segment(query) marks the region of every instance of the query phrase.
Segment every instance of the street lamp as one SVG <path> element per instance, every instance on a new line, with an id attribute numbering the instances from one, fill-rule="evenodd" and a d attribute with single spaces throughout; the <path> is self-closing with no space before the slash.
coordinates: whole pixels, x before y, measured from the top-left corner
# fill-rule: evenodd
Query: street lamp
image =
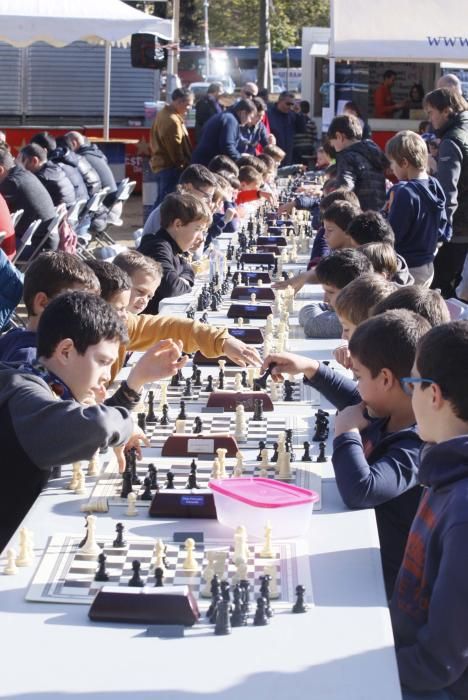
<path id="1" fill-rule="evenodd" d="M 209 34 L 209 16 L 208 12 L 209 6 L 209 0 L 204 0 L 203 6 L 204 8 L 204 32 L 205 52 L 206 76 L 210 76 L 210 57 Z"/>

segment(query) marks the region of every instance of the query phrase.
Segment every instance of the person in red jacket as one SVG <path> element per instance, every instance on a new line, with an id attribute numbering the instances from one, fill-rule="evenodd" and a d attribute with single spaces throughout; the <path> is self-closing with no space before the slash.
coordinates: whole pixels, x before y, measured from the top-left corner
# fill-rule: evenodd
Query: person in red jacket
<path id="1" fill-rule="evenodd" d="M 16 251 L 15 233 L 11 218 L 10 212 L 7 204 L 3 196 L 0 193 L 0 234 L 6 233 L 6 235 L 0 242 L 0 246 L 11 261 Z"/>

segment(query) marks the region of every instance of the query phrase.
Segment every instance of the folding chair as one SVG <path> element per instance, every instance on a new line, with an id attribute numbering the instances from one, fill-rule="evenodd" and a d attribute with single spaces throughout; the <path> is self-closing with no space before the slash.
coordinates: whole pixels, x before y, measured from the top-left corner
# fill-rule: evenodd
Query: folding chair
<path id="1" fill-rule="evenodd" d="M 17 262 L 21 254 L 26 247 L 31 244 L 32 237 L 36 231 L 42 223 L 42 219 L 37 219 L 30 224 L 24 233 L 20 240 L 20 243 L 13 258 L 11 262 L 20 268 L 21 264 Z M 24 261 L 23 265 L 28 261 Z"/>
<path id="2" fill-rule="evenodd" d="M 74 228 L 79 224 L 80 215 L 84 208 L 86 204 L 87 200 L 82 199 L 76 201 L 74 205 L 68 210 L 68 220 L 71 226 Z"/>
<path id="3" fill-rule="evenodd" d="M 13 229 L 16 229 L 16 227 L 22 217 L 24 213 L 24 209 L 20 209 L 10 214 L 12 226 L 13 226 Z"/>

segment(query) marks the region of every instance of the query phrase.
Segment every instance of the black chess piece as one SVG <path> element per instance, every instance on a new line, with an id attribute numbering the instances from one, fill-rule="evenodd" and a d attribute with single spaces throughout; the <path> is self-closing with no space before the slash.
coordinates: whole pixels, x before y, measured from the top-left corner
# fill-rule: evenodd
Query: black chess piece
<path id="1" fill-rule="evenodd" d="M 266 603 L 265 599 L 260 595 L 257 599 L 257 605 L 254 617 L 253 624 L 255 626 L 262 626 L 267 625 L 269 621 L 266 612 Z"/>
<path id="2" fill-rule="evenodd" d="M 194 384 L 195 387 L 200 387 L 202 386 L 201 375 L 201 370 L 197 368 Z"/>
<path id="3" fill-rule="evenodd" d="M 154 410 L 154 391 L 150 390 L 148 393 L 148 411 L 146 415 L 146 422 L 149 424 L 156 424 L 157 420 Z"/>
<path id="4" fill-rule="evenodd" d="M 239 581 L 239 586 L 241 591 L 242 609 L 246 616 L 250 609 L 250 585 L 248 580 L 243 579 Z"/>
<path id="5" fill-rule="evenodd" d="M 132 472 L 130 466 L 124 470 L 120 497 L 123 499 L 127 499 L 128 494 L 133 491 L 133 485 Z"/>
<path id="6" fill-rule="evenodd" d="M 244 369 L 241 373 L 241 378 L 242 376 L 241 383 L 242 387 L 244 388 L 248 388 L 247 375 L 247 373 Z"/>
<path id="7" fill-rule="evenodd" d="M 160 425 L 163 426 L 167 426 L 171 423 L 170 422 L 168 414 L 169 410 L 169 406 L 165 403 L 162 408 L 162 416 L 160 420 Z"/>
<path id="8" fill-rule="evenodd" d="M 263 401 L 260 399 L 255 399 L 254 402 L 254 410 L 252 420 L 255 421 L 262 421 L 264 420 L 263 413 Z"/>
<path id="9" fill-rule="evenodd" d="M 230 595 L 230 586 L 228 581 L 223 579 L 220 584 L 221 594 L 223 601 L 227 602 L 228 604 L 231 602 Z"/>
<path id="10" fill-rule="evenodd" d="M 236 584 L 233 588 L 233 600 L 234 604 L 233 609 L 231 616 L 231 627 L 239 627 L 247 625 L 247 620 L 246 613 L 243 611 L 240 585 Z"/>
<path id="11" fill-rule="evenodd" d="M 192 395 L 192 382 L 191 378 L 186 378 L 185 381 L 185 387 L 183 392 L 183 396 L 186 397 L 191 397 Z"/>
<path id="12" fill-rule="evenodd" d="M 201 323 L 208 324 L 208 315 L 206 311 L 202 314 L 202 315 L 199 320 Z M 204 306 L 203 308 L 205 308 Z"/>
<path id="13" fill-rule="evenodd" d="M 222 601 L 222 597 L 219 592 L 217 594 L 213 596 L 212 603 L 210 606 L 210 609 L 212 606 L 212 611 L 210 615 L 209 616 L 209 621 L 211 624 L 215 624 L 217 615 L 217 613 L 219 606 Z"/>
<path id="14" fill-rule="evenodd" d="M 262 459 L 262 451 L 266 448 L 266 444 L 265 441 L 259 441 L 258 446 L 259 451 L 256 458 L 256 461 L 261 461 Z"/>
<path id="15" fill-rule="evenodd" d="M 218 389 L 224 389 L 224 378 L 225 374 L 223 370 L 221 369 L 219 370 L 218 381 Z"/>
<path id="16" fill-rule="evenodd" d="M 276 364 L 273 362 L 269 364 L 267 369 L 261 377 L 254 379 L 253 386 L 254 391 L 265 390 L 267 387 L 267 380 Z M 262 419 L 257 419 L 260 420 Z"/>
<path id="17" fill-rule="evenodd" d="M 180 409 L 179 413 L 177 417 L 177 420 L 187 420 L 187 417 L 185 407 L 185 402 L 186 401 L 182 400 L 180 402 Z"/>
<path id="18" fill-rule="evenodd" d="M 213 382 L 213 377 L 211 374 L 207 376 L 207 384 L 204 390 L 206 392 L 210 393 L 214 391 Z"/>
<path id="19" fill-rule="evenodd" d="M 213 294 L 211 300 L 210 310 L 214 312 L 217 312 L 218 310 L 218 302 L 217 298 L 215 294 Z"/>
<path id="20" fill-rule="evenodd" d="M 141 412 L 137 414 L 137 423 L 139 428 L 145 433 L 146 433 L 146 414 L 143 412 Z"/>
<path id="21" fill-rule="evenodd" d="M 223 598 L 218 604 L 216 616 L 214 634 L 217 635 L 226 635 L 231 634 L 230 609 L 230 604 Z"/>
<path id="22" fill-rule="evenodd" d="M 301 585 L 296 585 L 296 601 L 292 608 L 292 613 L 305 613 L 308 608 L 304 601 L 305 588 Z"/>
<path id="23" fill-rule="evenodd" d="M 278 460 L 278 450 L 279 446 L 278 442 L 274 442 L 273 445 L 274 452 L 270 460 L 272 463 L 276 463 Z"/>
<path id="24" fill-rule="evenodd" d="M 308 441 L 304 441 L 303 444 L 304 449 L 304 453 L 301 458 L 301 461 L 306 462 L 311 462 L 312 460 L 310 453 L 310 444 Z"/>
<path id="25" fill-rule="evenodd" d="M 106 560 L 107 558 L 104 552 L 101 552 L 98 556 L 98 560 L 99 566 L 97 570 L 95 575 L 94 580 L 100 582 L 105 582 L 109 581 L 109 576 L 106 570 Z"/>
<path id="26" fill-rule="evenodd" d="M 124 528 L 123 524 L 119 522 L 116 526 L 117 537 L 114 539 L 113 543 L 113 547 L 116 548 L 121 548 L 126 546 L 126 542 L 123 537 Z"/>
<path id="27" fill-rule="evenodd" d="M 155 587 L 163 587 L 164 571 L 161 567 L 157 567 L 155 570 Z"/>
<path id="28" fill-rule="evenodd" d="M 140 497 L 141 500 L 147 501 L 151 501 L 153 497 L 151 490 L 151 480 L 148 476 L 144 480 L 144 490 Z"/>
<path id="29" fill-rule="evenodd" d="M 132 477 L 132 485 L 140 485 L 142 480 L 138 477 L 137 468 L 137 451 L 135 447 L 131 447 L 129 451 L 129 457 L 131 469 Z"/>
<path id="30" fill-rule="evenodd" d="M 260 594 L 264 599 L 266 601 L 265 606 L 265 613 L 268 618 L 270 618 L 274 615 L 270 605 L 270 588 L 271 576 L 266 574 L 260 577 L 261 584 L 260 589 Z"/>
<path id="31" fill-rule="evenodd" d="M 157 469 L 153 463 L 148 464 L 148 475 L 150 479 L 150 481 L 151 489 L 156 490 L 158 489 L 157 476 Z"/>
<path id="32" fill-rule="evenodd" d="M 172 387 L 176 387 L 180 386 L 180 383 L 179 378 L 177 373 L 171 377 L 170 386 Z"/>
<path id="33" fill-rule="evenodd" d="M 194 459 L 192 461 L 190 469 L 190 472 L 186 486 L 187 489 L 199 489 L 200 487 L 197 482 L 197 465 Z"/>
<path id="34" fill-rule="evenodd" d="M 195 363 L 193 363 L 192 368 L 192 374 L 191 378 L 192 382 L 195 382 L 196 378 L 196 374 L 198 367 Z"/>
<path id="35" fill-rule="evenodd" d="M 165 489 L 167 490 L 171 490 L 175 489 L 174 482 L 174 474 L 170 469 L 166 474 L 166 478 Z"/>
<path id="36" fill-rule="evenodd" d="M 327 460 L 325 453 L 326 446 L 324 442 L 320 442 L 319 445 L 319 453 L 316 459 L 316 462 L 319 463 L 326 462 Z"/>
<path id="37" fill-rule="evenodd" d="M 144 583 L 140 575 L 141 562 L 135 559 L 132 563 L 133 574 L 131 578 L 128 583 L 128 587 L 143 587 Z"/>
<path id="38" fill-rule="evenodd" d="M 286 451 L 289 452 L 290 456 L 290 460 L 291 462 L 295 461 L 296 457 L 293 445 L 293 433 L 292 429 L 288 429 L 284 431 L 286 436 L 285 443 Z"/>
<path id="39" fill-rule="evenodd" d="M 207 617 L 210 618 L 214 611 L 216 599 L 220 592 L 220 584 L 218 575 L 214 573 L 210 584 L 211 602 L 206 614 Z"/>
<path id="40" fill-rule="evenodd" d="M 283 400 L 286 402 L 293 402 L 294 385 L 291 381 L 286 379 L 284 382 L 283 389 Z"/>
<path id="41" fill-rule="evenodd" d="M 202 433 L 203 428 L 203 424 L 201 418 L 197 415 L 194 420 L 192 431 L 194 434 L 198 434 Z"/>

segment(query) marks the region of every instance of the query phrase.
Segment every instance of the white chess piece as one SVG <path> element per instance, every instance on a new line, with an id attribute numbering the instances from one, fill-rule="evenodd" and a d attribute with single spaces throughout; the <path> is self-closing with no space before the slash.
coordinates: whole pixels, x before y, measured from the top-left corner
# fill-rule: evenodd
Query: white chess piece
<path id="1" fill-rule="evenodd" d="M 243 470 L 243 466 L 244 456 L 242 452 L 238 451 L 236 454 L 236 463 L 234 471 L 234 477 L 238 477 L 242 476 Z"/>
<path id="2" fill-rule="evenodd" d="M 240 440 L 246 440 L 246 424 L 244 406 L 241 404 L 236 407 L 235 439 Z"/>
<path id="3" fill-rule="evenodd" d="M 259 287 L 263 286 L 263 280 L 261 279 L 259 279 L 256 284 L 257 284 L 258 288 Z"/>
<path id="4" fill-rule="evenodd" d="M 252 305 L 256 304 L 256 294 L 254 293 L 253 292 L 250 296 L 250 301 Z"/>
<path id="5" fill-rule="evenodd" d="M 186 421 L 182 419 L 176 419 L 175 424 L 176 433 L 180 433 L 181 434 L 185 433 L 185 429 Z"/>
<path id="6" fill-rule="evenodd" d="M 241 391 L 243 390 L 242 383 L 242 378 L 241 373 L 237 372 L 234 377 L 234 390 L 237 391 Z"/>
<path id="7" fill-rule="evenodd" d="M 269 337 L 265 337 L 263 347 L 263 357 L 265 358 L 270 354 L 271 354 L 272 347 L 271 342 L 268 338 Z"/>
<path id="8" fill-rule="evenodd" d="M 270 314 L 267 316 L 265 328 L 265 334 L 268 335 L 272 333 L 273 331 L 273 316 L 274 315 Z"/>
<path id="9" fill-rule="evenodd" d="M 24 567 L 32 565 L 32 558 L 28 538 L 28 530 L 24 527 L 22 527 L 19 532 L 19 552 L 15 562 L 17 567 Z"/>
<path id="10" fill-rule="evenodd" d="M 3 575 L 13 575 L 17 573 L 17 567 L 15 562 L 16 558 L 16 552 L 13 548 L 9 548 L 6 553 L 7 559 L 6 563 L 3 569 Z"/>
<path id="11" fill-rule="evenodd" d="M 265 532 L 265 538 L 263 547 L 259 554 L 260 558 L 274 558 L 274 553 L 272 547 L 272 530 L 271 523 L 268 521 L 265 527 L 264 534 Z"/>
<path id="12" fill-rule="evenodd" d="M 216 551 L 207 551 L 206 553 L 207 563 L 205 568 L 202 573 L 202 577 L 205 581 L 205 585 L 201 592 L 201 596 L 207 598 L 211 598 L 211 582 L 215 573 L 214 564 L 214 560 L 216 555 Z"/>
<path id="13" fill-rule="evenodd" d="M 87 475 L 93 477 L 91 476 L 95 476 L 98 474 L 99 462 L 98 452 L 96 452 L 91 458 L 88 463 Z"/>
<path id="14" fill-rule="evenodd" d="M 77 486 L 78 482 L 78 475 L 81 470 L 81 462 L 74 462 L 72 465 L 72 476 L 71 480 L 67 485 L 67 489 L 71 490 L 75 490 Z"/>
<path id="15" fill-rule="evenodd" d="M 270 383 L 270 395 L 273 402 L 279 400 L 280 395 L 279 392 L 279 383 L 272 380 Z"/>
<path id="16" fill-rule="evenodd" d="M 159 410 L 162 410 L 162 408 L 167 402 L 167 382 L 161 382 L 160 385 L 160 393 Z"/>
<path id="17" fill-rule="evenodd" d="M 251 367 L 250 366 L 247 370 L 247 382 L 249 387 L 253 389 L 253 385 L 255 376 L 255 368 Z"/>
<path id="18" fill-rule="evenodd" d="M 226 551 L 221 550 L 217 550 L 214 554 L 214 566 L 215 572 L 221 580 L 225 576 Z"/>
<path id="19" fill-rule="evenodd" d="M 219 459 L 217 457 L 214 459 L 210 478 L 213 479 L 220 479 L 221 477 L 221 472 Z"/>
<path id="20" fill-rule="evenodd" d="M 240 545 L 240 555 L 247 563 L 249 556 L 249 551 L 247 539 L 247 532 L 245 526 L 241 525 L 236 528 L 235 533 L 239 535 L 241 539 L 240 540 L 241 544 Z"/>
<path id="21" fill-rule="evenodd" d="M 164 571 L 166 567 L 164 565 L 165 547 L 162 539 L 158 538 L 156 541 L 154 550 L 155 554 L 155 561 L 154 568 L 160 568 Z"/>
<path id="22" fill-rule="evenodd" d="M 219 461 L 220 469 L 220 478 L 224 479 L 225 477 L 226 479 L 226 459 L 227 449 L 225 448 L 218 448 L 216 451 L 217 456 Z"/>
<path id="23" fill-rule="evenodd" d="M 126 515 L 130 517 L 136 516 L 138 512 L 136 506 L 137 494 L 134 492 L 130 492 L 127 497 L 127 508 Z"/>
<path id="24" fill-rule="evenodd" d="M 194 554 L 195 544 L 195 540 L 192 538 L 187 538 L 185 541 L 185 545 L 186 557 L 182 564 L 182 568 L 186 571 L 190 571 L 194 572 L 198 571 L 199 567 L 195 558 Z"/>
<path id="25" fill-rule="evenodd" d="M 80 468 L 80 470 L 77 477 L 77 483 L 74 492 L 78 495 L 84 494 L 86 492 L 85 485 L 85 477 L 83 472 Z"/>
<path id="26" fill-rule="evenodd" d="M 238 317 L 237 320 L 237 325 L 242 327 L 244 323 L 244 319 L 242 317 Z"/>
<path id="27" fill-rule="evenodd" d="M 278 476 L 279 479 L 287 480 L 291 478 L 290 454 L 289 452 L 285 451 L 283 455 L 283 459 L 282 459 Z"/>
<path id="28" fill-rule="evenodd" d="M 233 561 L 236 567 L 236 570 L 232 578 L 232 583 L 235 584 L 242 580 L 247 580 L 248 576 L 248 569 L 247 565 L 245 561 L 242 557 L 239 557 Z"/>
<path id="29" fill-rule="evenodd" d="M 221 359 L 217 361 L 219 362 L 218 363 L 220 370 L 224 371 L 226 363 L 226 360 Z"/>
<path id="30" fill-rule="evenodd" d="M 87 525 L 87 535 L 85 544 L 80 548 L 80 552 L 84 554 L 96 555 L 96 556 L 102 552 L 101 548 L 98 544 L 96 540 L 96 526 L 97 520 L 96 516 L 90 515 L 86 517 Z"/>
<path id="31" fill-rule="evenodd" d="M 260 453 L 261 457 L 261 462 L 260 466 L 266 470 L 269 466 L 269 459 L 268 448 L 263 448 Z"/>

